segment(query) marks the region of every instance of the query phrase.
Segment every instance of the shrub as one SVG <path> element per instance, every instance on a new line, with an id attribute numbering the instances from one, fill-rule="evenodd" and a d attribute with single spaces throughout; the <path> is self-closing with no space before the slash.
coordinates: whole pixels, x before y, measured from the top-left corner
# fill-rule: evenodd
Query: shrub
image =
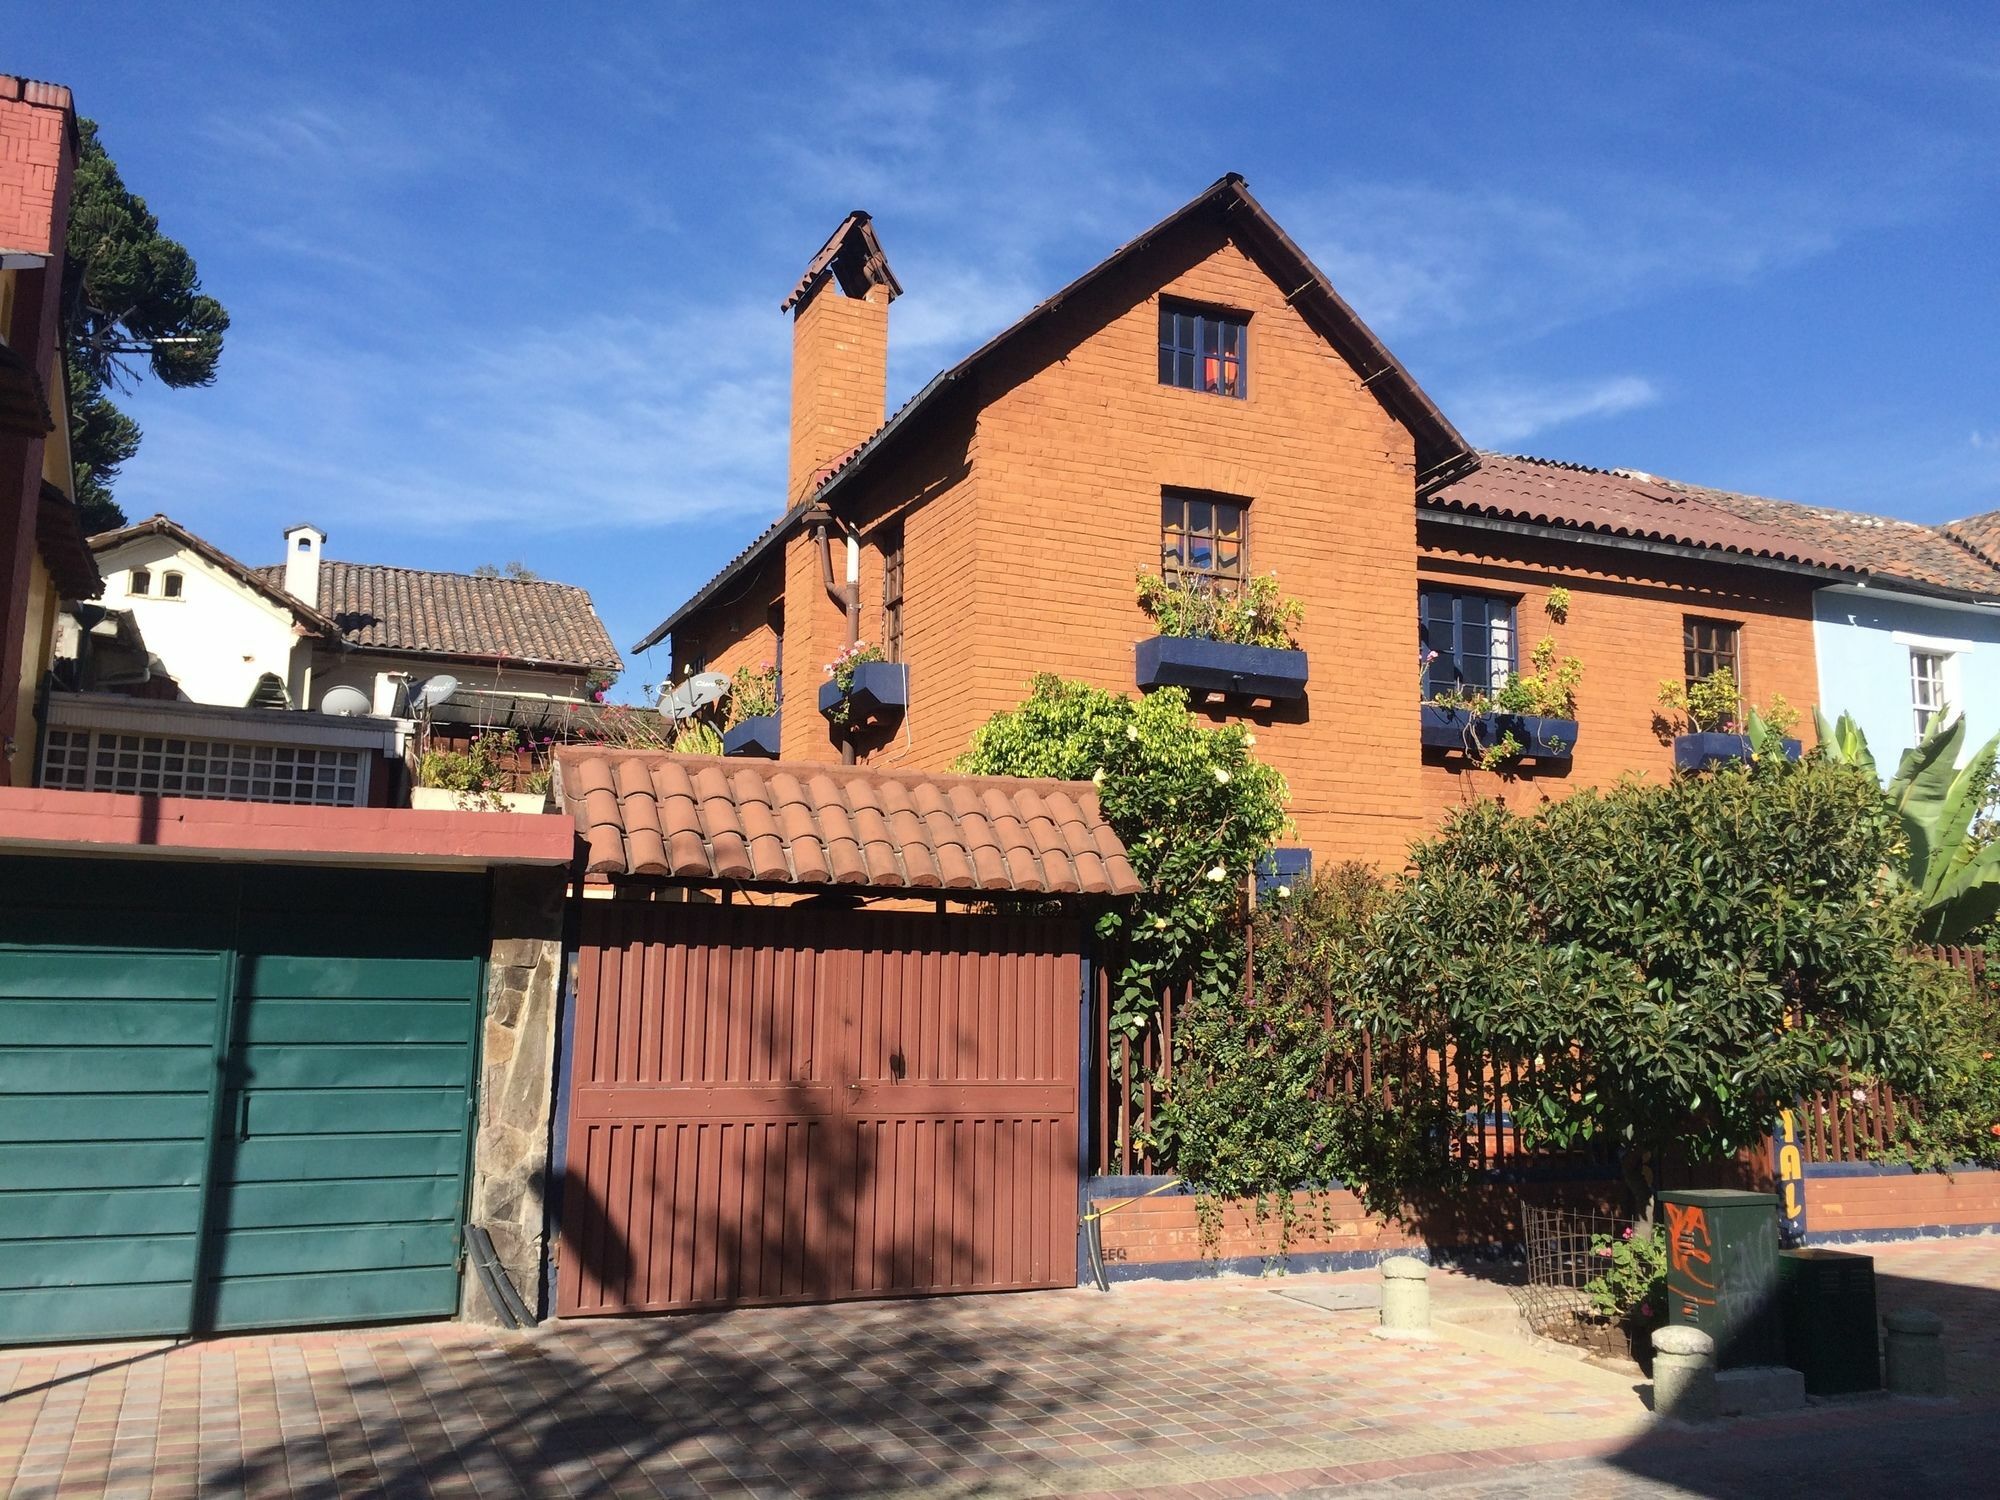
<path id="1" fill-rule="evenodd" d="M 1666 1322 L 1667 1236 L 1658 1226 L 1643 1232 L 1628 1227 L 1620 1235 L 1598 1234 L 1591 1238 L 1591 1258 L 1605 1263 L 1601 1271 L 1586 1282 L 1583 1289 L 1594 1313 L 1645 1330 Z"/>
<path id="2" fill-rule="evenodd" d="M 511 756 L 515 741 L 509 732 L 488 732 L 477 736 L 466 750 L 431 749 L 423 753 L 418 762 L 415 779 L 419 786 L 475 795 L 483 795 L 505 789 L 511 768 L 502 758 Z"/>
<path id="3" fill-rule="evenodd" d="M 1913 1044 L 1881 1072 L 1906 1104 L 1915 1099 L 1919 1109 L 1896 1111 L 1897 1136 L 1887 1154 L 1924 1171 L 1968 1163 L 2000 1166 L 2000 993 L 1986 980 L 1973 984 L 1962 972 L 1939 963 L 1921 960 L 1912 966 L 1912 982 L 1899 999 L 1899 1017 Z"/>
<path id="4" fill-rule="evenodd" d="M 1487 802 L 1460 811 L 1413 853 L 1412 867 L 1371 922 L 1346 1018 L 1382 1038 L 1455 1039 L 1481 1055 L 1498 1048 L 1533 1056 L 1538 1065 L 1512 1104 L 1525 1143 L 1569 1151 L 1604 1141 L 1617 1149 L 1635 1216 L 1648 1219 L 1660 1164 L 1670 1149 L 1692 1161 L 1721 1158 L 1766 1135 L 1778 1106 L 1826 1087 L 1844 1065 L 1865 1072 L 1922 1044 L 1896 1003 L 1914 976 L 1908 945 L 1915 909 L 1882 875 L 1899 835 L 1894 815 L 1871 778 L 1848 767 L 1769 758 L 1663 786 L 1629 782 L 1609 792 L 1583 791 L 1524 816 Z"/>
<path id="5" fill-rule="evenodd" d="M 1240 979 L 1240 913 L 1246 880 L 1286 824 L 1283 777 L 1253 757 L 1254 736 L 1243 725 L 1203 726 L 1190 711 L 1184 690 L 1164 687 L 1138 700 L 1046 674 L 1035 678 L 1022 705 L 989 718 L 956 768 L 965 773 L 1094 781 L 1105 818 L 1120 837 L 1145 892 L 1100 916 L 1097 931 L 1116 956 L 1111 1024 L 1128 1035 L 1138 1033 L 1169 986 L 1192 980 L 1202 994 L 1232 990 Z"/>
<path id="6" fill-rule="evenodd" d="M 1296 1217 L 1294 1189 L 1339 1181 L 1356 1191 L 1373 1211 L 1396 1214 L 1413 1186 L 1440 1186 L 1456 1174 L 1433 1145 L 1446 1120 L 1430 1098 L 1407 1097 L 1391 1108 L 1340 1089 L 1333 1081 L 1360 1069 L 1360 1034 L 1334 1024 L 1329 998 L 1350 966 L 1346 950 L 1360 937 L 1384 896 L 1384 885 L 1368 867 L 1352 863 L 1329 870 L 1279 903 L 1258 908 L 1253 925 L 1254 985 L 1206 993 L 1175 1017 L 1175 1070 L 1147 1144 L 1195 1189 L 1205 1249 L 1213 1246 L 1223 1200 L 1251 1200 L 1260 1216 L 1277 1220 L 1279 1254 L 1288 1245 Z"/>
<path id="7" fill-rule="evenodd" d="M 749 719 L 774 715 L 778 710 L 777 694 L 778 672 L 772 663 L 764 662 L 754 669 L 747 665 L 737 668 L 732 677 L 727 709 L 726 728 L 734 728 Z M 849 688 L 852 675 L 849 671 Z"/>

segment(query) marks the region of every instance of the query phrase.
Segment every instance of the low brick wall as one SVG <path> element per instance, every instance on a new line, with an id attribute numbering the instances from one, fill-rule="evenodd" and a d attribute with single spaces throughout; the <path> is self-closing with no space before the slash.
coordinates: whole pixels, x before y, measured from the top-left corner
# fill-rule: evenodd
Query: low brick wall
<path id="1" fill-rule="evenodd" d="M 2000 1233 L 2000 1171 L 1970 1167 L 1951 1172 L 1914 1172 L 1906 1166 L 1872 1163 L 1824 1163 L 1805 1166 L 1807 1243 L 1836 1244 L 1926 1236 Z"/>
<path id="2" fill-rule="evenodd" d="M 1484 1182 L 1450 1202 L 1413 1208 L 1408 1224 L 1369 1214 L 1354 1194 L 1343 1188 L 1297 1193 L 1294 1227 L 1283 1265 L 1293 1272 L 1354 1269 L 1369 1266 L 1390 1255 L 1426 1250 L 1439 1255 L 1488 1253 L 1521 1243 L 1517 1206 L 1522 1199 L 1598 1212 L 1621 1212 L 1622 1195 L 1617 1181 L 1599 1176 L 1580 1176 L 1564 1180 Z M 1170 1178 L 1096 1178 L 1087 1186 L 1091 1209 L 1105 1213 L 1099 1222 L 1106 1277 L 1111 1280 L 1170 1279 L 1232 1271 L 1255 1273 L 1267 1269 L 1278 1248 L 1278 1227 L 1274 1217 L 1259 1218 L 1253 1205 L 1239 1201 L 1225 1204 L 1218 1242 L 1204 1251 L 1194 1195 L 1179 1186 L 1152 1193 Z"/>

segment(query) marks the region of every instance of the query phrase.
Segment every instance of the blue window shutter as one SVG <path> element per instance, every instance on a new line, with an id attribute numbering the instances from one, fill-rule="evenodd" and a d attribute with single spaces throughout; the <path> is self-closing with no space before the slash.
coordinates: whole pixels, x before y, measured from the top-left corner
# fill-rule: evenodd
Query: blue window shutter
<path id="1" fill-rule="evenodd" d="M 1261 859 L 1256 868 L 1256 889 L 1259 902 L 1274 898 L 1278 887 L 1283 886 L 1293 890 L 1310 881 L 1312 869 L 1312 851 L 1308 847 L 1276 848 Z"/>

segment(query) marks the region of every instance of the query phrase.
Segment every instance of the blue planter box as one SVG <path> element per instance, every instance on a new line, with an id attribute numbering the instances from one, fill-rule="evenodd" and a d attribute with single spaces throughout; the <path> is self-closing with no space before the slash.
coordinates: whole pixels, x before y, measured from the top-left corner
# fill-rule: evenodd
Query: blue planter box
<path id="1" fill-rule="evenodd" d="M 848 723 L 860 723 L 885 719 L 903 711 L 908 704 L 908 669 L 904 663 L 864 662 L 854 668 L 851 692 L 846 696 L 849 704 Z M 822 715 L 832 715 L 843 701 L 837 682 L 830 678 L 819 687 L 818 704 Z"/>
<path id="2" fill-rule="evenodd" d="M 1577 720 L 1550 717 L 1501 713 L 1494 716 L 1494 736 L 1496 741 L 1502 735 L 1511 733 L 1524 748 L 1522 758 L 1539 761 L 1562 761 L 1571 759 L 1577 740 L 1579 727 Z"/>
<path id="3" fill-rule="evenodd" d="M 1522 747 L 1521 760 L 1558 761 L 1571 759 L 1579 731 L 1577 720 L 1493 712 L 1475 714 L 1465 709 L 1422 704 L 1419 736 L 1424 747 L 1479 753 L 1495 745 L 1509 732 Z"/>
<path id="4" fill-rule="evenodd" d="M 1468 748 L 1468 735 L 1472 744 L 1484 745 L 1492 742 L 1492 714 L 1475 714 L 1463 708 L 1445 708 L 1425 703 L 1421 707 L 1421 742 L 1425 747 L 1463 750 Z"/>
<path id="5" fill-rule="evenodd" d="M 1675 767 L 1682 770 L 1698 770 L 1722 762 L 1748 759 L 1752 749 L 1750 738 L 1746 735 L 1720 732 L 1700 732 L 1675 737 L 1673 744 Z M 1802 753 L 1802 744 L 1798 739 L 1786 738 L 1781 742 L 1786 760 L 1797 761 Z"/>
<path id="6" fill-rule="evenodd" d="M 1137 685 L 1142 689 L 1170 685 L 1249 698 L 1291 700 L 1303 697 L 1307 679 L 1307 655 L 1301 650 L 1240 645 L 1197 638 L 1157 636 L 1137 643 Z"/>
<path id="7" fill-rule="evenodd" d="M 759 756 L 776 759 L 779 754 L 780 738 L 780 718 L 776 714 L 747 718 L 725 732 L 723 739 L 723 751 L 726 756 Z"/>

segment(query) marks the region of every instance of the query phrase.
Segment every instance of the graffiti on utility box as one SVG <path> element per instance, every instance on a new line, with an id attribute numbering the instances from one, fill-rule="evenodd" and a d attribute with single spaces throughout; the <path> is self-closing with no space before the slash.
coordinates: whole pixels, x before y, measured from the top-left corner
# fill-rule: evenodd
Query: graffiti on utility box
<path id="1" fill-rule="evenodd" d="M 1803 1244 L 1806 1232 L 1806 1191 L 1796 1114 L 1791 1108 L 1780 1110 L 1777 1125 L 1773 1133 L 1773 1169 L 1779 1199 L 1780 1239 L 1784 1248 L 1795 1248 Z"/>

